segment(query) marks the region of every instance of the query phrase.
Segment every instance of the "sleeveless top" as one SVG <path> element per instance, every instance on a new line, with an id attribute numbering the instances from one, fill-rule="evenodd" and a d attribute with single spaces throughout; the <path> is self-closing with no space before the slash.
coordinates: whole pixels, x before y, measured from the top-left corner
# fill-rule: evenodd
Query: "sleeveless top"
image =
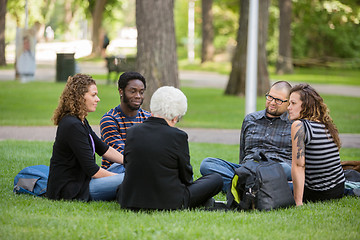
<path id="1" fill-rule="evenodd" d="M 306 120 L 302 120 L 305 130 L 305 186 L 311 190 L 320 191 L 328 190 L 345 181 L 344 173 L 340 163 L 339 150 L 328 130 L 323 123 Z"/>

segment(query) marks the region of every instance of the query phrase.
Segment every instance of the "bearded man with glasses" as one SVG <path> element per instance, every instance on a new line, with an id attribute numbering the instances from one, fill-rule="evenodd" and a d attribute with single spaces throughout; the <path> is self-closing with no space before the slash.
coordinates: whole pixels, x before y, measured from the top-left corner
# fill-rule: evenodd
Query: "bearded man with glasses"
<path id="1" fill-rule="evenodd" d="M 217 173 L 221 175 L 223 179 L 223 186 L 222 191 L 225 192 L 230 188 L 231 181 L 235 173 L 235 169 L 240 167 L 242 163 L 253 158 L 253 154 L 259 151 L 263 151 L 269 160 L 270 159 L 279 162 L 282 166 L 289 181 L 291 180 L 291 158 L 292 154 L 291 135 L 291 123 L 289 120 L 287 111 L 289 95 L 292 86 L 286 81 L 278 81 L 272 85 L 269 92 L 265 95 L 266 99 L 266 109 L 248 114 L 244 119 L 242 125 L 240 139 L 240 150 L 239 163 L 230 162 L 219 158 L 208 157 L 203 160 L 200 167 L 200 171 L 203 176 L 213 173 Z"/>

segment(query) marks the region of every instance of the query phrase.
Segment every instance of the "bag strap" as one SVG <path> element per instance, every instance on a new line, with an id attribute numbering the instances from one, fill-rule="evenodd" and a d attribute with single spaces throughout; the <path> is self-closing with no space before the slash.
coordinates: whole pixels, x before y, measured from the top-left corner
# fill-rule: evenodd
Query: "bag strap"
<path id="1" fill-rule="evenodd" d="M 253 159 L 258 162 L 263 161 L 268 161 L 267 157 L 265 155 L 262 151 L 256 151 L 253 156 Z"/>

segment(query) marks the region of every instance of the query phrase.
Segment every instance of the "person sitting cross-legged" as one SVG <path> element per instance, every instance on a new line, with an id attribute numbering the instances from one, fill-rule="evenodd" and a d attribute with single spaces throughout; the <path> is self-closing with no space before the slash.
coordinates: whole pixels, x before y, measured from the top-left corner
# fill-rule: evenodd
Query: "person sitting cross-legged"
<path id="1" fill-rule="evenodd" d="M 97 200 L 115 200 L 117 187 L 121 184 L 125 173 L 116 174 L 99 167 L 96 163 L 95 153 L 108 159 L 121 164 L 123 163 L 123 156 L 113 148 L 105 144 L 93 131 L 86 118 L 89 113 L 95 111 L 100 100 L 95 80 L 91 76 L 84 74 L 78 74 L 69 77 L 60 98 L 59 104 L 54 113 L 53 118 L 54 124 L 58 126 L 51 159 L 49 175 L 47 186 L 47 198 L 57 200 L 63 199 L 68 200 L 80 200 L 84 201 Z"/>
<path id="2" fill-rule="evenodd" d="M 137 72 L 125 72 L 120 75 L 118 82 L 118 90 L 121 101 L 119 105 L 104 114 L 100 122 L 101 139 L 108 145 L 114 148 L 122 154 L 125 145 L 127 129 L 142 122 L 151 115 L 150 112 L 146 111 L 141 108 L 144 98 L 144 94 L 146 90 L 146 81 L 144 76 Z M 123 164 L 115 163 L 103 156 L 101 167 L 115 173 L 123 173 L 125 170 Z"/>
<path id="3" fill-rule="evenodd" d="M 255 112 L 247 115 L 244 119 L 242 125 L 240 137 L 240 152 L 239 163 L 234 163 L 218 158 L 209 157 L 203 160 L 200 167 L 200 171 L 203 176 L 213 173 L 217 173 L 221 175 L 223 179 L 223 185 L 222 192 L 228 191 L 232 179 L 235 173 L 235 169 L 240 167 L 242 163 L 253 158 L 254 153 L 258 151 L 264 152 L 267 158 L 278 162 L 281 164 L 289 181 L 291 180 L 291 122 L 289 121 L 287 112 L 289 93 L 292 85 L 285 81 L 279 81 L 273 84 L 266 96 L 266 106 L 265 110 Z"/>
<path id="4" fill-rule="evenodd" d="M 188 141 L 188 135 L 183 131 L 175 127 L 176 124 L 187 111 L 187 97 L 178 89 L 173 87 L 165 86 L 156 90 L 151 98 L 150 105 L 152 116 L 145 120 L 142 124 L 138 124 L 128 129 L 124 152 L 124 164 L 126 169 L 123 183 L 119 186 L 117 199 L 122 208 L 134 210 L 170 210 L 192 208 L 203 205 L 210 199 L 221 191 L 222 184 L 222 180 L 221 176 L 215 173 L 202 177 L 193 182 L 193 172 L 190 160 Z"/>

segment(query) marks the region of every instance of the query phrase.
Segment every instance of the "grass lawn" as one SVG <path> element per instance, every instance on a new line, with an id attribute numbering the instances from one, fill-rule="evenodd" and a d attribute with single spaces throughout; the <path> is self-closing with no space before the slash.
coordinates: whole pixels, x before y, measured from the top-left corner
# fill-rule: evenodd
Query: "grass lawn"
<path id="1" fill-rule="evenodd" d="M 51 118 L 54 111 L 57 105 L 59 97 L 64 87 L 64 83 L 35 82 L 24 84 L 13 81 L 0 82 L 0 125 L 36 126 L 48 125 L 52 125 Z M 245 101 L 243 97 L 225 96 L 222 90 L 216 89 L 190 88 L 186 87 L 182 89 L 188 98 L 188 112 L 180 123 L 179 127 L 219 128 L 236 129 L 240 129 L 245 111 Z M 360 133 L 360 102 L 360 98 L 338 96 L 324 95 L 325 102 L 329 107 L 335 123 L 341 133 Z M 120 101 L 116 86 L 99 84 L 98 86 L 100 99 L 96 112 L 89 114 L 88 119 L 92 125 L 98 125 L 102 115 L 110 109 L 116 106 Z M 265 98 L 258 98 L 257 105 L 258 110 L 264 109 L 265 103 Z"/>
<path id="2" fill-rule="evenodd" d="M 0 141 L 0 161 L 3 166 L 0 171 L 1 182 L 0 187 L 0 219 L 1 223 L 0 234 L 0 239 L 325 239 L 360 239 L 360 198 L 346 197 L 340 200 L 323 203 L 307 204 L 302 207 L 277 210 L 268 212 L 208 212 L 200 210 L 190 211 L 185 211 L 138 213 L 122 210 L 116 202 L 92 202 L 88 203 L 63 201 L 55 201 L 24 195 L 16 195 L 12 194 L 13 180 L 17 172 L 27 166 L 39 164 L 49 165 L 52 147 L 52 142 Z M 195 178 L 199 177 L 199 166 L 202 159 L 208 156 L 221 156 L 225 159 L 237 161 L 238 153 L 238 146 L 231 145 L 190 143 L 190 151 Z M 351 160 L 354 155 L 360 156 L 360 149 L 341 149 L 341 156 L 343 160 Z M 219 194 L 216 199 L 225 200 L 224 194 Z"/>
<path id="3" fill-rule="evenodd" d="M 294 74 L 290 74 L 280 75 L 275 74 L 275 70 L 270 72 L 270 78 L 273 80 L 284 80 L 292 82 L 306 82 L 310 84 L 334 84 L 351 85 L 355 85 L 360 86 L 360 70 L 344 69 L 315 68 L 294 68 Z"/>
<path id="4" fill-rule="evenodd" d="M 275 72 L 276 70 L 274 66 L 270 65 L 269 64 L 268 69 L 271 80 L 285 80 L 291 82 L 306 82 L 310 84 L 322 84 L 355 85 L 360 86 L 360 69 L 352 69 L 330 68 L 321 67 L 311 68 L 299 68 L 301 67 L 294 68 L 294 73 L 292 74 L 277 75 Z M 179 69 L 184 70 L 190 70 L 203 71 L 216 72 L 221 74 L 230 75 L 231 69 L 231 62 L 208 62 L 201 64 L 200 60 L 195 62 L 194 64 L 189 64 L 187 60 L 185 59 L 179 61 Z"/>

